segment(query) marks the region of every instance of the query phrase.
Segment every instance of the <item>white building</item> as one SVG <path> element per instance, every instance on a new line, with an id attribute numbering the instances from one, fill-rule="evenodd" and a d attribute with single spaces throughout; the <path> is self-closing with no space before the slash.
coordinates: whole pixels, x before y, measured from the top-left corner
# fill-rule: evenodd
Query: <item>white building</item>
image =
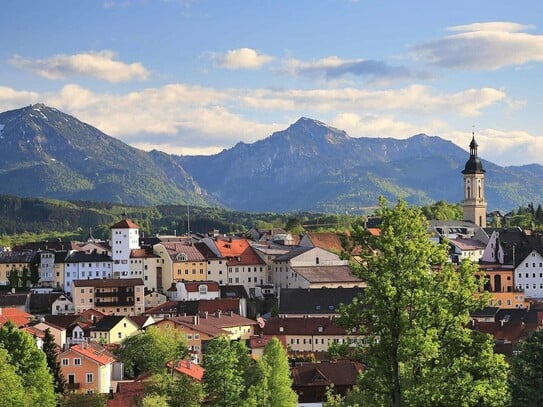
<path id="1" fill-rule="evenodd" d="M 139 227 L 129 219 L 125 219 L 111 226 L 111 249 L 113 264 L 113 278 L 130 278 L 130 255 L 132 250 L 136 249 L 140 249 L 139 242 Z"/>
<path id="2" fill-rule="evenodd" d="M 543 298 L 543 256 L 538 250 L 534 249 L 521 261 L 515 269 L 514 274 L 515 288 L 519 290 L 524 290 L 525 296 L 527 298 Z"/>
<path id="3" fill-rule="evenodd" d="M 104 254 L 79 252 L 77 251 L 70 254 L 65 260 L 64 275 L 64 286 L 63 288 L 66 293 L 71 293 L 72 281 L 77 280 L 85 279 L 108 278 L 112 278 L 112 261 L 110 257 Z"/>

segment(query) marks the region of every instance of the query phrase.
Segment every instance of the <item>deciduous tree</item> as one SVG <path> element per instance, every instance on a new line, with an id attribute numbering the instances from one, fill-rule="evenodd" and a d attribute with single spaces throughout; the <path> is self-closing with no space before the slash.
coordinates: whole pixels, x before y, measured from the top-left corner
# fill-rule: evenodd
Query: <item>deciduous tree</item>
<path id="1" fill-rule="evenodd" d="M 188 354 L 187 344 L 183 334 L 177 330 L 162 330 L 151 325 L 145 332 L 126 338 L 120 347 L 115 353 L 124 364 L 125 373 L 128 377 L 133 378 L 144 372 L 157 373 L 164 370 L 166 362 L 173 360 L 177 360 L 184 359 Z"/>
<path id="2" fill-rule="evenodd" d="M 26 401 L 29 405 L 52 406 L 56 406 L 56 398 L 54 390 L 52 377 L 47 366 L 46 358 L 44 352 L 38 348 L 34 339 L 27 333 L 18 329 L 13 323 L 9 322 L 0 328 L 0 347 L 3 347 L 9 355 L 9 363 L 14 367 L 17 374 L 21 377 L 25 392 Z"/>
<path id="3" fill-rule="evenodd" d="M 532 336 L 518 345 L 517 351 L 511 360 L 511 372 L 510 381 L 512 404 L 516 406 L 534 407 L 543 405 L 543 394 L 541 390 L 543 387 L 543 331 L 536 331 Z"/>
<path id="4" fill-rule="evenodd" d="M 17 373 L 15 367 L 10 362 L 10 357 L 8 353 L 4 348 L 0 347 L 0 407 L 25 407 L 25 393 L 24 391 L 21 377 Z"/>
<path id="5" fill-rule="evenodd" d="M 380 236 L 364 236 L 360 243 L 363 248 L 362 259 L 352 270 L 368 284 L 364 295 L 343 309 L 342 322 L 348 328 L 355 328 L 368 335 L 370 344 L 365 353 L 366 368 L 355 391 L 347 398 L 346 405 L 394 406 L 503 406 L 508 404 L 507 374 L 508 367 L 502 356 L 493 354 L 493 342 L 490 337 L 465 328 L 471 311 L 482 307 L 487 299 L 479 293 L 481 286 L 474 277 L 476 267 L 465 261 L 457 268 L 447 261 L 447 245 L 436 245 L 429 240 L 426 220 L 420 210 L 408 207 L 402 200 L 392 209 L 382 200 L 379 212 L 382 220 Z"/>
<path id="6" fill-rule="evenodd" d="M 272 407 L 283 407 L 296 406 L 298 400 L 297 395 L 292 389 L 292 380 L 290 374 L 290 369 L 288 363 L 288 357 L 286 351 L 281 344 L 275 337 L 267 343 L 264 350 L 263 359 L 264 364 L 268 367 L 267 378 L 267 395 L 268 405 Z"/>

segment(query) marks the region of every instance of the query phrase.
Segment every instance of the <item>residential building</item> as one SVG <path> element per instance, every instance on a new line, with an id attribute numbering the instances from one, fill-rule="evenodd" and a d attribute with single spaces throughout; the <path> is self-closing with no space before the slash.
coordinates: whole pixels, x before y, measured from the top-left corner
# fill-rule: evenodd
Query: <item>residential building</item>
<path id="1" fill-rule="evenodd" d="M 152 292 L 157 291 L 161 285 L 158 280 L 158 271 L 162 269 L 162 262 L 160 257 L 154 254 L 152 248 L 141 248 L 139 249 L 132 249 L 130 253 L 129 276 L 131 278 L 142 278 L 144 282 L 145 288 L 147 291 Z"/>
<path id="2" fill-rule="evenodd" d="M 250 245 L 248 239 L 240 239 L 230 238 L 228 239 L 216 239 L 215 244 L 222 257 L 226 259 L 227 275 L 226 284 L 243 285 L 248 291 L 268 283 L 268 275 L 265 263 Z"/>
<path id="3" fill-rule="evenodd" d="M 172 283 L 180 281 L 203 281 L 207 280 L 207 261 L 200 251 L 191 243 L 187 242 L 162 242 L 153 246 L 153 252 L 160 257 L 162 265 L 161 274 L 161 288 L 165 290 L 171 287 Z"/>
<path id="4" fill-rule="evenodd" d="M 72 282 L 75 280 L 112 278 L 112 261 L 110 257 L 106 255 L 92 252 L 90 253 L 75 251 L 66 257 L 64 270 L 64 286 L 63 288 L 66 293 L 71 294 Z"/>
<path id="5" fill-rule="evenodd" d="M 224 336 L 231 340 L 248 340 L 254 333 L 256 321 L 243 317 L 232 312 L 225 312 L 218 311 L 214 313 L 202 312 L 197 315 L 173 317 L 159 321 L 154 325 L 161 329 L 177 329 L 184 333 L 186 337 L 192 361 L 196 363 L 201 363 L 203 354 L 208 342 L 215 337 L 220 336 Z"/>
<path id="6" fill-rule="evenodd" d="M 22 279 L 23 275 L 23 270 L 27 270 L 27 276 L 29 276 L 30 266 L 35 260 L 36 252 L 34 251 L 17 252 L 11 251 L 2 251 L 0 254 L 0 285 L 5 286 L 9 286 L 10 284 L 9 277 L 11 272 L 15 271 Z M 18 286 L 23 286 L 23 282 L 20 278 Z"/>
<path id="7" fill-rule="evenodd" d="M 187 281 L 183 282 L 178 282 L 171 288 L 176 290 L 168 291 L 169 300 L 178 301 L 207 300 L 217 299 L 220 298 L 220 293 L 219 284 L 214 281 Z"/>
<path id="8" fill-rule="evenodd" d="M 139 315 L 145 311 L 144 304 L 144 298 L 145 294 L 143 280 L 140 278 L 127 279 L 103 279 L 73 280 L 71 289 L 74 306 L 77 314 L 90 308 L 95 308 L 99 311 L 106 314 L 121 315 Z"/>
<path id="9" fill-rule="evenodd" d="M 333 317 L 316 317 L 300 319 L 301 318 L 274 318 L 266 319 L 264 327 L 260 331 L 263 335 L 276 337 L 288 346 L 289 351 L 294 352 L 326 352 L 331 343 L 345 344 L 344 343 L 354 346 L 365 343 L 366 338 L 354 329 L 347 333 L 345 328 L 338 325 Z"/>
<path id="10" fill-rule="evenodd" d="M 291 251 L 284 255 L 279 256 L 275 259 L 274 266 L 273 281 L 276 287 L 281 288 L 320 288 L 325 287 L 332 288 L 341 287 L 345 288 L 350 287 L 362 287 L 366 285 L 362 280 L 352 274 L 348 265 L 348 261 L 340 259 L 338 255 L 317 247 L 312 248 L 304 247 L 300 247 Z"/>
<path id="11" fill-rule="evenodd" d="M 89 335 L 92 340 L 102 344 L 118 344 L 128 337 L 138 334 L 140 331 L 140 326 L 133 320 L 127 316 L 113 315 L 106 315 L 99 320 L 95 325 L 89 328 Z"/>
<path id="12" fill-rule="evenodd" d="M 298 394 L 298 403 L 321 403 L 327 401 L 326 393 L 332 385 L 334 393 L 343 396 L 354 387 L 357 382 L 358 376 L 363 370 L 363 364 L 347 360 L 339 360 L 325 363 L 304 363 L 294 366 L 291 370 L 291 374 L 293 382 L 292 389 Z"/>
<path id="13" fill-rule="evenodd" d="M 68 390 L 78 393 L 109 393 L 112 388 L 112 379 L 114 372 L 115 357 L 99 345 L 83 343 L 75 345 L 62 352 L 58 355 L 62 373 L 66 380 Z"/>

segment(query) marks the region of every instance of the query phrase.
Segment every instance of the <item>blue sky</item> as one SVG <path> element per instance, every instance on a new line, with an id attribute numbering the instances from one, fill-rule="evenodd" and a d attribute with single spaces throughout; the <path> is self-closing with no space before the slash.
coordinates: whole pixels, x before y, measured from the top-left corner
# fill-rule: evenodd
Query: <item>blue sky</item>
<path id="1" fill-rule="evenodd" d="M 539 1 L 381 1 L 359 0 L 219 1 L 162 0 L 49 1 L 7 0 L 3 2 L 0 37 L 0 112 L 42 102 L 72 115 L 136 147 L 148 150 L 156 149 L 175 154 L 213 154 L 242 141 L 252 143 L 288 126 L 302 116 L 314 118 L 345 131 L 351 136 L 407 138 L 419 133 L 443 137 L 467 149 L 474 127 L 480 156 L 501 165 L 543 164 L 543 4 Z"/>

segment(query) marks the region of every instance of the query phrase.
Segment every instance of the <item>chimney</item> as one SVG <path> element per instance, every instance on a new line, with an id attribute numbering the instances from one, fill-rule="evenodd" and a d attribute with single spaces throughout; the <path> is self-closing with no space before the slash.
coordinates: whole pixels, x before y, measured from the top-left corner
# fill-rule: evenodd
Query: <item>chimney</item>
<path id="1" fill-rule="evenodd" d="M 215 313 L 215 316 L 218 318 L 222 317 L 221 316 L 221 310 L 217 310 Z"/>
<path id="2" fill-rule="evenodd" d="M 199 315 L 194 315 L 193 320 L 194 325 L 198 325 L 199 323 Z"/>

